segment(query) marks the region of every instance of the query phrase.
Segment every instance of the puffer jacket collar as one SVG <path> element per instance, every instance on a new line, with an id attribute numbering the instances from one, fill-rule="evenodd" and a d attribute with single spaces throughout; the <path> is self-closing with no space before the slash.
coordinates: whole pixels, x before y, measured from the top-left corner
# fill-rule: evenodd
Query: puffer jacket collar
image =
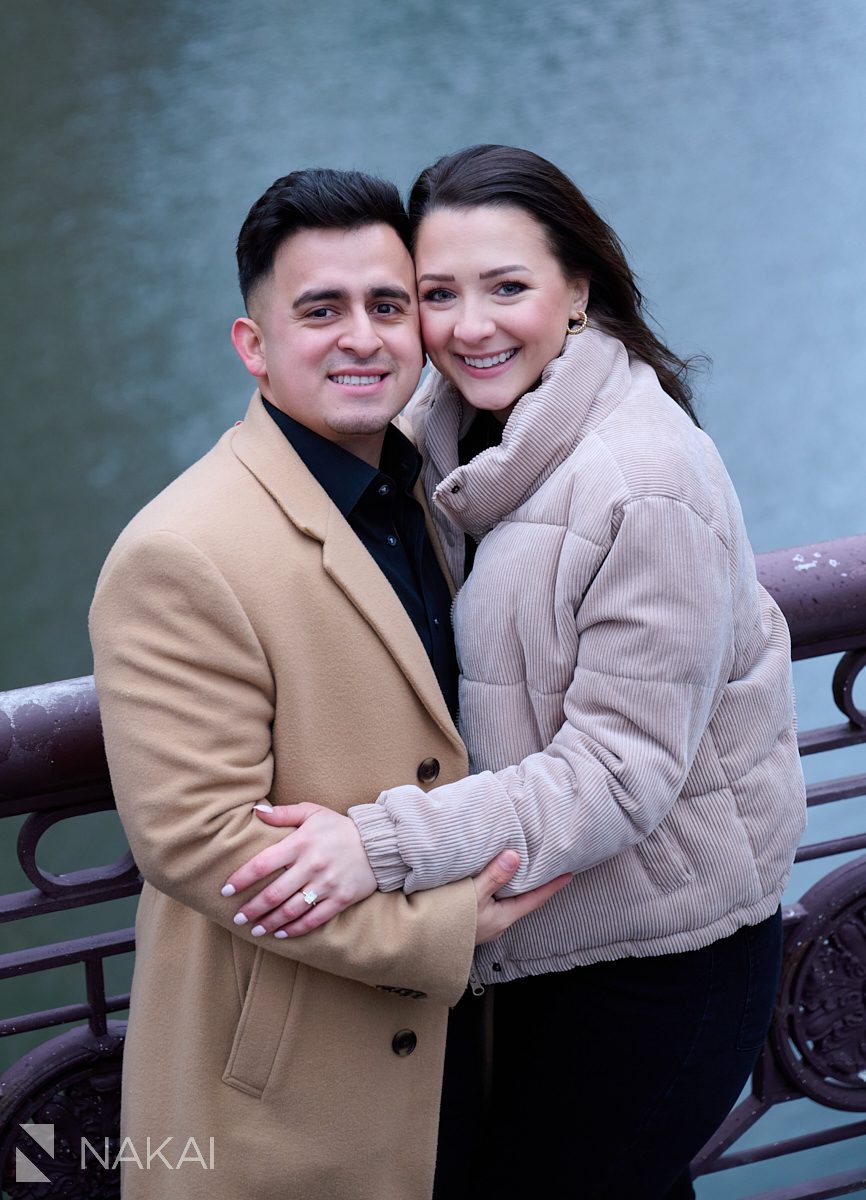
<path id="1" fill-rule="evenodd" d="M 525 502 L 573 451 L 574 447 L 616 407 L 631 386 L 628 355 L 621 342 L 593 326 L 580 335 L 567 338 L 563 353 L 545 367 L 539 386 L 519 399 L 505 427 L 501 444 L 485 450 L 466 465 L 458 465 L 457 444 L 470 425 L 474 414 L 454 386 L 434 371 L 409 413 L 419 436 L 419 447 L 426 458 L 425 489 L 454 525 L 478 539 Z"/>

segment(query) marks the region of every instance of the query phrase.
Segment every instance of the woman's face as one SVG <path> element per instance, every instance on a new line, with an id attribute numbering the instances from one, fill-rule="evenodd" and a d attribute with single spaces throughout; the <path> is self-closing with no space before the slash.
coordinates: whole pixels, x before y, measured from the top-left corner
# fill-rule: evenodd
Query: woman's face
<path id="1" fill-rule="evenodd" d="M 517 206 L 481 206 L 468 209 L 435 209 L 422 220 L 417 234 L 415 256 L 423 340 L 432 362 L 472 406 L 493 412 L 504 423 L 517 400 L 537 383 L 545 365 L 561 353 L 569 319 L 587 306 L 588 279 L 567 280 L 546 241 L 543 228 L 533 217 Z"/>

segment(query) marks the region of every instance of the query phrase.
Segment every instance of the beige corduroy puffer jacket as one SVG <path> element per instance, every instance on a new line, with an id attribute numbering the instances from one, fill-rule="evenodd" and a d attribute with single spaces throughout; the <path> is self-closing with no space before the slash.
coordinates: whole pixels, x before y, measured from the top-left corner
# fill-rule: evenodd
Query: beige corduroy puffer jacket
<path id="1" fill-rule="evenodd" d="M 460 668 L 460 724 L 474 775 L 425 793 L 415 786 L 396 786 L 351 811 L 382 889 L 423 890 L 476 873 L 504 846 L 518 850 L 522 865 L 509 891 L 525 891 L 563 872 L 576 872 L 572 882 L 544 906 L 476 953 L 476 972 L 483 981 L 501 981 L 602 960 L 692 950 L 767 918 L 778 904 L 805 820 L 805 789 L 796 745 L 787 625 L 775 603 L 758 583 L 737 497 L 714 445 L 662 390 L 653 371 L 597 327 L 568 340 L 536 389 L 520 399 L 507 422 L 501 443 L 459 467 L 456 444 L 474 416 L 451 385 L 435 373 L 409 411 L 425 460 L 425 485 L 453 574 L 461 580 L 465 531 L 480 541 L 471 574 L 457 595 L 453 615 Z"/>

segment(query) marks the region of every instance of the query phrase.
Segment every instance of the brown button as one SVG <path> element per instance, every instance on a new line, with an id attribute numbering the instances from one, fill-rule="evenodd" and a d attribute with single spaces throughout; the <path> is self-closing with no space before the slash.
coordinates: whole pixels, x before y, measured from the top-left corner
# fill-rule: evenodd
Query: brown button
<path id="1" fill-rule="evenodd" d="M 416 1048 L 417 1044 L 417 1037 L 413 1030 L 405 1029 L 398 1032 L 394 1037 L 392 1041 L 392 1048 L 395 1054 L 402 1057 L 412 1054 Z"/>
<path id="2" fill-rule="evenodd" d="M 421 783 L 430 783 L 436 780 L 440 772 L 440 764 L 438 760 L 432 756 L 423 760 L 420 764 L 417 770 L 417 777 Z"/>

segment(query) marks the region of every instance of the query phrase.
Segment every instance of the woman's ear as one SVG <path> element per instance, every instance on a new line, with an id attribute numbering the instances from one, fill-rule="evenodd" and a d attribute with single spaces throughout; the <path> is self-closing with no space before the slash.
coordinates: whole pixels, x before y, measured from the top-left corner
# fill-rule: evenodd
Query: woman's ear
<path id="1" fill-rule="evenodd" d="M 267 370 L 264 338 L 261 329 L 255 321 L 248 317 L 240 317 L 234 321 L 231 331 L 231 339 L 235 349 L 247 370 L 255 377 L 260 379 L 266 376 Z"/>
<path id="2" fill-rule="evenodd" d="M 590 285 L 590 278 L 588 274 L 582 274 L 577 277 L 574 286 L 571 314 L 572 318 L 576 319 L 580 313 L 585 312 L 588 305 Z"/>

